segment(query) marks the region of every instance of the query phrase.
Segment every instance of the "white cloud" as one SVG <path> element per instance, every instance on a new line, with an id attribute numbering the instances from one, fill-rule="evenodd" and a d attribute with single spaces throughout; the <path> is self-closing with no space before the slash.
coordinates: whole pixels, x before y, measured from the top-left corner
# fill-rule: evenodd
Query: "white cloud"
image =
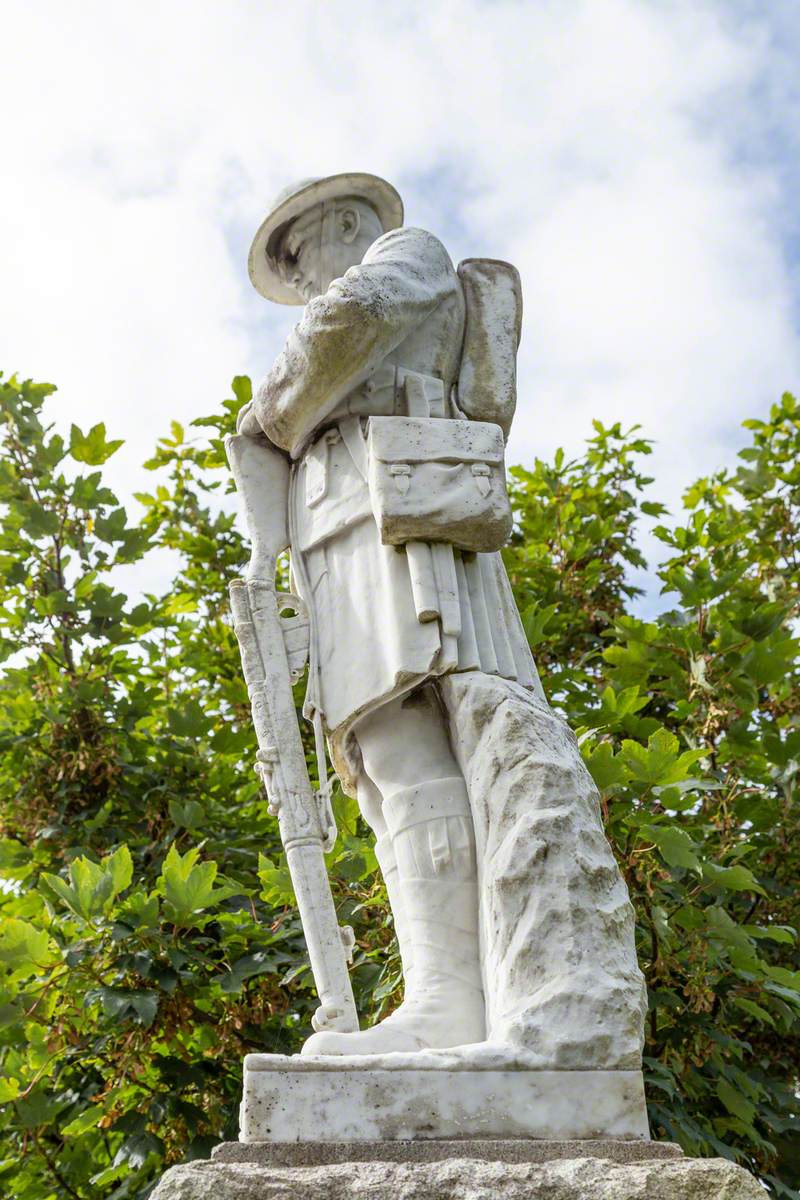
<path id="1" fill-rule="evenodd" d="M 172 416 L 185 422 L 217 405 L 234 373 L 264 371 L 297 313 L 272 310 L 249 289 L 243 265 L 249 238 L 271 194 L 292 177 L 351 168 L 383 172 L 402 188 L 410 222 L 427 224 L 446 239 L 455 257 L 478 253 L 511 258 L 522 270 L 526 301 L 519 416 L 511 447 L 512 459 L 579 446 L 593 418 L 638 422 L 660 442 L 655 464 L 660 490 L 674 502 L 681 485 L 731 455 L 740 419 L 763 408 L 798 377 L 797 278 L 784 241 L 794 222 L 788 189 L 795 172 L 788 161 L 800 106 L 786 43 L 800 28 L 785 9 L 773 18 L 754 4 L 588 0 L 570 5 L 440 0 L 403 6 L 249 2 L 74 4 L 5 2 L 4 161 L 14 174 L 2 197 L 5 233 L 0 244 L 0 366 L 60 384 L 59 423 L 100 421 L 129 442 L 113 464 L 124 493 L 148 485 L 137 467 Z"/>

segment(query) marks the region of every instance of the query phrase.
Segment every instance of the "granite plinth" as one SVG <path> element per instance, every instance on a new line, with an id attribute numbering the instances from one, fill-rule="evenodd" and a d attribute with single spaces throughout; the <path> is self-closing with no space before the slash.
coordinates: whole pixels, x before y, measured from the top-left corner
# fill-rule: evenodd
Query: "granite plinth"
<path id="1" fill-rule="evenodd" d="M 194 1162 L 168 1170 L 153 1193 L 150 1200 L 399 1200 L 526 1200 L 763 1200 L 765 1192 L 749 1173 L 727 1160 L 674 1158 L 621 1163 L 604 1158 L 584 1157 L 532 1162 L 484 1161 L 467 1156 L 427 1162 L 354 1161 L 312 1166 L 268 1166 L 247 1162 Z"/>
<path id="2" fill-rule="evenodd" d="M 462 1138 L 483 1139 L 530 1138 L 555 1140 L 626 1139 L 646 1141 L 649 1137 L 642 1076 L 640 1071 L 551 1071 L 526 1069 L 523 1059 L 436 1052 L 349 1057 L 250 1055 L 246 1056 L 239 1140 L 245 1143 L 272 1142 L 375 1142 Z"/>

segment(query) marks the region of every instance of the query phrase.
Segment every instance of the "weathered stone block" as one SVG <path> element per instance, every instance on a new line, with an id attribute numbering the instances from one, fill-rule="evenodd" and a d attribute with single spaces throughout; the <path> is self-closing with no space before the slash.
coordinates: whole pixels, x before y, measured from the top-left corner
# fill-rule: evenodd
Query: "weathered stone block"
<path id="1" fill-rule="evenodd" d="M 524 1061 L 474 1048 L 468 1055 L 455 1052 L 317 1057 L 250 1054 L 246 1056 L 240 1134 L 241 1142 L 328 1142 L 389 1141 L 438 1138 L 649 1139 L 642 1075 L 640 1071 L 546 1071 L 525 1069 Z"/>
<path id="2" fill-rule="evenodd" d="M 454 1158 L 435 1162 L 347 1162 L 321 1166 L 276 1167 L 247 1163 L 198 1162 L 172 1168 L 163 1178 L 150 1200 L 295 1200 L 462 1200 L 587 1200 L 762 1200 L 764 1193 L 752 1175 L 723 1159 L 652 1161 L 621 1164 L 600 1158 L 575 1158 L 536 1163 L 513 1163 Z"/>

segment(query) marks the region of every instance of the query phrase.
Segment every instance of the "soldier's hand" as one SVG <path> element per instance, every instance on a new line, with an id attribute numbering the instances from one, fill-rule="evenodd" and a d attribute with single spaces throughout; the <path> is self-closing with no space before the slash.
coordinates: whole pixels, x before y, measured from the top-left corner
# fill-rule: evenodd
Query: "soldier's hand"
<path id="1" fill-rule="evenodd" d="M 263 431 L 256 417 L 252 401 L 249 401 L 240 411 L 237 418 L 237 433 L 252 437 L 263 436 Z"/>

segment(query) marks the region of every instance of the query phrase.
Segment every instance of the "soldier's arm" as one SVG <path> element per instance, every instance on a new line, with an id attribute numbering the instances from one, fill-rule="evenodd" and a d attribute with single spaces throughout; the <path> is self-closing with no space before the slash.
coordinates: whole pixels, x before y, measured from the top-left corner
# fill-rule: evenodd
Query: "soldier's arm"
<path id="1" fill-rule="evenodd" d="M 253 437 L 264 437 L 264 432 L 256 415 L 254 407 L 254 402 L 251 400 L 241 408 L 237 416 L 236 431 L 237 433 Z"/>
<path id="2" fill-rule="evenodd" d="M 445 249 L 435 237 L 418 229 L 400 229 L 384 235 L 370 248 L 363 262 L 332 283 L 327 292 L 309 303 L 303 317 L 288 338 L 285 348 L 260 386 L 253 403 L 255 418 L 273 443 L 296 454 L 311 431 L 405 339 L 412 328 L 424 320 L 457 286 L 455 272 Z"/>

